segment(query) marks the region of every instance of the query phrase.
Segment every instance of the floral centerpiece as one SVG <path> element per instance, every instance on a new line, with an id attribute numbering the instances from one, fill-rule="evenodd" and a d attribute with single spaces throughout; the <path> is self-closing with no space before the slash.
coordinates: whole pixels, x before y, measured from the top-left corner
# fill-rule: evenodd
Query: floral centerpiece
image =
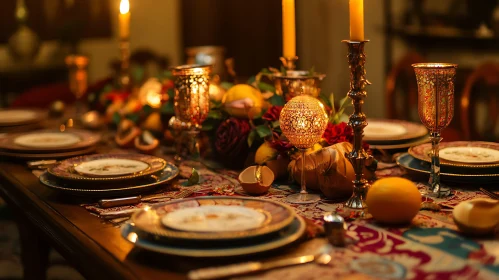
<path id="1" fill-rule="evenodd" d="M 262 73 L 250 79 L 246 84 L 239 84 L 235 85 L 227 82 L 211 83 L 210 88 L 211 105 L 209 114 L 202 127 L 203 132 L 202 153 L 206 157 L 210 156 L 223 163 L 229 164 L 234 168 L 241 168 L 246 165 L 256 164 L 269 166 L 278 178 L 286 178 L 297 179 L 290 167 L 295 167 L 294 163 L 299 157 L 297 150 L 290 145 L 280 130 L 279 115 L 285 103 L 284 97 L 276 94 L 274 86 L 261 80 Z M 173 140 L 172 133 L 168 127 L 168 121 L 174 114 L 174 93 L 172 76 L 167 72 L 159 77 L 149 78 L 141 87 L 133 89 L 130 93 L 117 90 L 111 85 L 107 87 L 101 92 L 93 95 L 93 106 L 104 113 L 109 124 L 117 126 L 124 120 L 132 122 L 138 127 L 153 134 L 167 144 L 172 144 Z M 352 129 L 345 122 L 348 118 L 344 111 L 350 105 L 346 96 L 339 101 L 336 110 L 334 104 L 334 95 L 319 95 L 330 117 L 328 125 L 320 142 L 310 149 L 307 155 L 312 155 L 316 152 L 339 143 L 351 143 L 353 136 Z"/>

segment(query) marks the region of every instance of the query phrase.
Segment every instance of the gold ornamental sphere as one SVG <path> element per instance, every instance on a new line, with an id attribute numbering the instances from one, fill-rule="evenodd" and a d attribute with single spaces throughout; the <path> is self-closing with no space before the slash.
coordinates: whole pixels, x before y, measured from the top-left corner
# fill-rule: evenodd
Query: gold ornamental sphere
<path id="1" fill-rule="evenodd" d="M 328 118 L 323 105 L 318 99 L 307 95 L 301 95 L 293 98 L 288 102 L 285 105 L 280 114 L 280 126 L 283 133 L 294 146 L 300 149 L 306 149 L 311 147 L 320 140 L 327 126 Z"/>

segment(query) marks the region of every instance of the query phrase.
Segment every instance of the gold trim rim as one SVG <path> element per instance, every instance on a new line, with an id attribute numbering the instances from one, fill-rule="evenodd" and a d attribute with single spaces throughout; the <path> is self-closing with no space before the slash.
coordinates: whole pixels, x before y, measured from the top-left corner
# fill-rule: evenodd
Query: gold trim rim
<path id="1" fill-rule="evenodd" d="M 417 63 L 410 65 L 414 68 L 419 69 L 436 69 L 434 70 L 441 69 L 456 69 L 458 66 L 458 64 L 450 63 L 441 63 L 435 62 L 437 63 Z"/>
<path id="2" fill-rule="evenodd" d="M 296 219 L 298 221 L 299 225 L 296 231 L 285 238 L 282 238 L 272 242 L 269 242 L 256 245 L 249 245 L 245 247 L 240 247 L 231 249 L 207 250 L 200 249 L 190 250 L 186 250 L 182 248 L 167 248 L 166 250 L 164 246 L 158 245 L 152 246 L 148 245 L 133 243 L 122 235 L 123 238 L 129 242 L 139 247 L 149 250 L 162 253 L 166 253 L 179 256 L 194 257 L 224 257 L 244 255 L 268 251 L 279 248 L 292 243 L 300 239 L 306 231 L 306 223 L 303 218 L 294 214 L 292 222 Z M 129 231 L 138 233 L 134 230 L 134 226 L 130 224 L 126 224 L 122 229 L 122 234 L 126 226 L 131 227 Z M 161 249 L 156 248 L 161 246 Z M 153 242 L 149 241 L 147 242 L 151 243 Z"/>
<path id="3" fill-rule="evenodd" d="M 499 167 L 499 162 L 497 163 L 481 164 L 467 164 L 463 163 L 457 164 L 459 163 L 453 163 L 446 160 L 444 160 L 444 162 L 440 161 L 440 165 L 443 166 L 450 166 L 455 167 L 470 168 L 474 169 L 491 168 Z M 426 162 L 431 162 L 431 159 L 427 158 L 426 158 L 415 153 L 413 149 L 418 146 L 423 145 L 428 143 L 424 143 L 419 145 L 410 147 L 408 150 L 408 154 L 409 154 L 415 158 Z M 482 141 L 476 141 L 479 142 L 484 142 Z"/>
<path id="4" fill-rule="evenodd" d="M 452 177 L 499 177 L 499 173 L 493 174 L 462 174 L 444 173 L 440 173 L 440 175 Z M 412 156 L 408 153 L 404 153 L 397 157 L 396 161 L 397 165 L 405 169 L 421 173 L 430 174 L 430 171 L 422 170 L 402 165 L 400 162 L 400 158 L 404 156 L 408 155 Z"/>

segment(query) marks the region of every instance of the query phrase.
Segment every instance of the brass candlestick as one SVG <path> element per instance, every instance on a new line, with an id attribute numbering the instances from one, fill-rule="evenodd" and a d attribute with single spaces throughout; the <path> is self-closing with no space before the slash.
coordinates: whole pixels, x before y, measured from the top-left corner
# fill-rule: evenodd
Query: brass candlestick
<path id="1" fill-rule="evenodd" d="M 131 81 L 129 70 L 130 66 L 130 43 L 129 38 L 121 38 L 120 41 L 119 45 L 121 57 L 121 61 L 119 79 L 119 84 L 121 85 L 122 89 L 128 90 L 130 89 Z"/>
<path id="2" fill-rule="evenodd" d="M 282 62 L 283 66 L 286 70 L 294 70 L 296 67 L 296 61 L 298 60 L 298 56 L 293 56 L 295 57 L 280 57 L 280 61 Z"/>
<path id="3" fill-rule="evenodd" d="M 366 41 L 356 41 L 344 40 L 348 47 L 348 60 L 350 72 L 350 88 L 348 95 L 351 99 L 354 107 L 354 111 L 349 118 L 349 126 L 351 126 L 354 134 L 353 141 L 353 150 L 346 155 L 353 166 L 355 172 L 354 187 L 353 195 L 347 200 L 346 205 L 348 208 L 361 209 L 366 208 L 365 200 L 369 185 L 366 179 L 363 178 L 363 167 L 367 164 L 372 161 L 372 156 L 365 151 L 362 146 L 362 141 L 364 129 L 367 125 L 366 116 L 362 111 L 362 106 L 367 95 L 365 86 L 371 84 L 366 78 L 366 73 L 365 66 L 366 58 L 364 48 Z"/>

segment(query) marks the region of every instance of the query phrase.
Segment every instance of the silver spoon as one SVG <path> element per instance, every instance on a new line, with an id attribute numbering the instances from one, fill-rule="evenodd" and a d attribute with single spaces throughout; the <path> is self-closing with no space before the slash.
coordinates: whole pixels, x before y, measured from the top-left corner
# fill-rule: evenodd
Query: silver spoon
<path id="1" fill-rule="evenodd" d="M 330 263 L 332 259 L 330 253 L 332 250 L 332 245 L 326 244 L 321 247 L 318 254 L 314 255 L 308 255 L 283 259 L 279 260 L 264 262 L 249 262 L 217 267 L 206 268 L 190 271 L 188 274 L 188 279 L 193 280 L 205 280 L 223 278 L 250 273 L 284 267 L 309 263 L 314 262 L 320 265 L 326 265 Z"/>

